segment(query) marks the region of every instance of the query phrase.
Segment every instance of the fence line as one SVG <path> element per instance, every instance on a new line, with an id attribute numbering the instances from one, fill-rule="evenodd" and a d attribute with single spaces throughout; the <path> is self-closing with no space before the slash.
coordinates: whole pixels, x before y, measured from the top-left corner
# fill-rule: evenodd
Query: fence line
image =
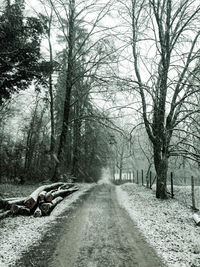
<path id="1" fill-rule="evenodd" d="M 178 189 L 182 187 L 178 184 L 174 189 L 174 173 L 170 171 L 169 179 L 168 181 L 170 182 L 169 186 L 170 192 L 168 192 L 171 198 L 177 197 L 176 198 L 176 199 L 180 199 L 181 197 L 181 202 L 182 202 L 188 205 L 187 201 L 191 203 L 190 206 L 194 211 L 198 210 L 196 206 L 197 205 L 199 205 L 199 209 L 200 207 L 200 185 L 199 188 L 199 196 L 195 190 L 195 180 L 193 176 L 191 176 L 191 184 L 189 187 L 191 188 L 190 192 L 188 186 L 185 186 L 185 192 L 180 192 L 182 191 Z M 146 185 L 144 182 L 144 173 L 145 173 L 143 169 L 134 171 L 129 171 L 125 173 L 123 173 L 122 178 L 121 180 L 117 179 L 114 179 L 114 183 L 117 184 L 125 183 L 126 182 L 130 182 L 135 183 L 139 185 L 140 184 L 147 187 L 147 188 L 151 189 L 154 184 L 156 180 L 156 174 L 154 177 L 151 170 L 147 173 L 145 181 L 146 181 Z M 196 201 L 198 197 L 199 199 L 199 203 L 197 204 Z"/>

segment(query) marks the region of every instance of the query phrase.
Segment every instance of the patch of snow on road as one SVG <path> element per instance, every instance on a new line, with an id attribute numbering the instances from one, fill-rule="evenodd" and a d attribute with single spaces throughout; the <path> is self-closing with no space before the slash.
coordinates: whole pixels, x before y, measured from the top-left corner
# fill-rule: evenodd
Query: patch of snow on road
<path id="1" fill-rule="evenodd" d="M 116 187 L 119 204 L 126 209 L 132 219 L 137 225 L 141 232 L 146 238 L 150 245 L 154 247 L 159 255 L 161 256 L 169 267 L 200 267 L 200 227 L 196 226 L 192 219 L 192 214 L 191 210 L 181 204 L 176 200 L 170 199 L 163 201 L 155 198 L 155 194 L 150 190 L 138 185 L 129 183 Z"/>
<path id="2" fill-rule="evenodd" d="M 79 184 L 79 190 L 66 198 L 60 203 L 55 207 L 50 216 L 38 218 L 34 218 L 33 216 L 28 217 L 20 216 L 14 218 L 10 217 L 5 219 L 0 222 L 0 267 L 14 266 L 16 260 L 19 259 L 22 254 L 27 251 L 29 247 L 35 243 L 37 243 L 47 230 L 47 226 L 50 227 L 52 223 L 57 219 L 55 218 L 62 213 L 74 202 L 82 195 L 92 187 L 95 185 L 93 184 Z"/>

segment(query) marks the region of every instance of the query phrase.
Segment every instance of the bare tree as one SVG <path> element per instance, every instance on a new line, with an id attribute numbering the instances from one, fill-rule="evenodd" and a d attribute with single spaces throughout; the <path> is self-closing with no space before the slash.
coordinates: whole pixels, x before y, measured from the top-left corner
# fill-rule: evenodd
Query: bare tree
<path id="1" fill-rule="evenodd" d="M 142 113 L 143 119 L 148 136 L 153 145 L 154 161 L 155 168 L 157 175 L 157 184 L 156 197 L 164 199 L 167 198 L 167 182 L 168 160 L 170 156 L 171 142 L 173 134 L 178 125 L 190 118 L 195 113 L 200 111 L 197 105 L 188 106 L 187 103 L 191 101 L 192 96 L 199 91 L 199 84 L 193 82 L 199 70 L 199 40 L 200 32 L 198 27 L 199 23 L 200 8 L 197 1 L 193 0 L 183 0 L 179 1 L 169 0 L 132 0 L 125 3 L 121 3 L 128 13 L 130 19 L 128 22 L 131 29 L 129 32 L 133 58 L 132 63 L 134 67 L 134 74 L 131 79 L 131 83 L 135 83 L 135 89 L 140 94 L 142 107 Z M 125 13 L 121 12 L 123 18 Z"/>
<path id="2" fill-rule="evenodd" d="M 66 71 L 65 93 L 62 128 L 59 141 L 57 155 L 57 161 L 55 171 L 53 177 L 54 181 L 58 178 L 63 160 L 63 156 L 66 145 L 69 125 L 72 95 L 75 83 L 84 77 L 88 76 L 92 77 L 92 70 L 95 72 L 98 67 L 105 63 L 105 59 L 109 56 L 103 53 L 103 46 L 106 46 L 105 40 L 107 36 L 106 35 L 102 36 L 102 33 L 105 32 L 105 28 L 99 26 L 100 21 L 104 18 L 109 11 L 111 6 L 111 1 L 110 1 L 97 11 L 98 1 L 92 1 L 89 3 L 86 1 L 77 1 L 73 0 L 67 1 L 58 1 L 54 2 L 50 0 L 49 1 L 58 19 L 66 45 L 65 67 Z M 81 31 L 79 30 L 81 28 L 88 33 L 83 38 L 80 38 Z M 92 13 L 93 19 L 87 22 L 87 16 L 91 16 Z M 77 68 L 82 70 L 81 72 L 77 72 Z"/>

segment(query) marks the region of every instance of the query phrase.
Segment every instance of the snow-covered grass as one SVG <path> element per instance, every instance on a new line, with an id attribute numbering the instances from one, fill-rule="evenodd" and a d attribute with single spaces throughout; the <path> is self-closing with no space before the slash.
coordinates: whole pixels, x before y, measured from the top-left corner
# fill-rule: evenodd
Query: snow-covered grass
<path id="1" fill-rule="evenodd" d="M 185 206 L 190 207 L 192 206 L 192 201 L 191 186 L 174 186 L 174 191 L 175 199 L 176 199 L 180 202 L 184 204 Z M 195 197 L 195 201 L 196 207 L 200 209 L 200 186 L 195 186 L 194 191 Z"/>
<path id="2" fill-rule="evenodd" d="M 16 197 L 20 197 L 24 196 L 24 197 L 32 193 L 40 184 L 30 184 L 20 185 L 8 183 L 3 183 L 1 184 L 0 185 L 0 197 L 5 198 Z"/>
<path id="3" fill-rule="evenodd" d="M 193 213 L 190 209 L 183 205 L 175 199 L 170 199 L 163 201 L 155 198 L 155 194 L 153 191 L 137 185 L 128 183 L 117 187 L 116 189 L 119 202 L 127 211 L 132 219 L 137 225 L 141 232 L 146 238 L 150 245 L 154 247 L 159 255 L 163 258 L 167 266 L 174 267 L 200 267 L 200 227 L 196 226 L 192 218 Z"/>
<path id="4" fill-rule="evenodd" d="M 174 185 L 174 198 L 180 202 L 181 203 L 189 208 L 192 206 L 192 198 L 191 185 Z M 196 186 L 194 187 L 195 203 L 196 207 L 200 209 L 200 186 Z M 156 187 L 154 184 L 152 188 L 154 192 L 156 191 Z M 168 185 L 168 191 L 170 191 L 170 185 Z"/>
<path id="5" fill-rule="evenodd" d="M 48 229 L 47 226 L 51 228 L 51 225 L 61 213 L 62 213 L 74 202 L 82 195 L 92 187 L 95 185 L 93 184 L 79 184 L 79 190 L 66 198 L 60 203 L 55 207 L 50 216 L 38 218 L 20 216 L 12 218 L 6 218 L 0 222 L 0 267 L 4 267 L 13 266 L 18 258 L 19 259 L 22 254 L 27 251 L 30 246 L 38 242 Z"/>

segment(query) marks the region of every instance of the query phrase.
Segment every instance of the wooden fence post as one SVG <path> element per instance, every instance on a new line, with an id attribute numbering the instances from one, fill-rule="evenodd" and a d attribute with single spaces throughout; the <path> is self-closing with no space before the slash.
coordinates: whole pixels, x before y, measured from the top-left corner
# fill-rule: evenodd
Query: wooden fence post
<path id="1" fill-rule="evenodd" d="M 150 174 L 150 189 L 152 189 L 152 173 L 151 170 L 149 176 Z"/>
<path id="2" fill-rule="evenodd" d="M 138 173 L 138 169 L 137 172 L 137 184 L 139 184 Z"/>
<path id="3" fill-rule="evenodd" d="M 195 202 L 195 198 L 194 183 L 194 178 L 195 177 L 191 176 L 191 186 L 192 200 L 192 209 L 196 211 L 198 211 L 198 209 L 196 207 Z"/>
<path id="4" fill-rule="evenodd" d="M 143 168 L 142 171 L 142 186 L 144 181 L 143 180 Z"/>
<path id="5" fill-rule="evenodd" d="M 173 181 L 173 172 L 171 172 L 171 198 L 174 198 L 174 194 Z"/>
<path id="6" fill-rule="evenodd" d="M 146 187 L 149 188 L 149 173 L 147 171 L 146 178 Z"/>

